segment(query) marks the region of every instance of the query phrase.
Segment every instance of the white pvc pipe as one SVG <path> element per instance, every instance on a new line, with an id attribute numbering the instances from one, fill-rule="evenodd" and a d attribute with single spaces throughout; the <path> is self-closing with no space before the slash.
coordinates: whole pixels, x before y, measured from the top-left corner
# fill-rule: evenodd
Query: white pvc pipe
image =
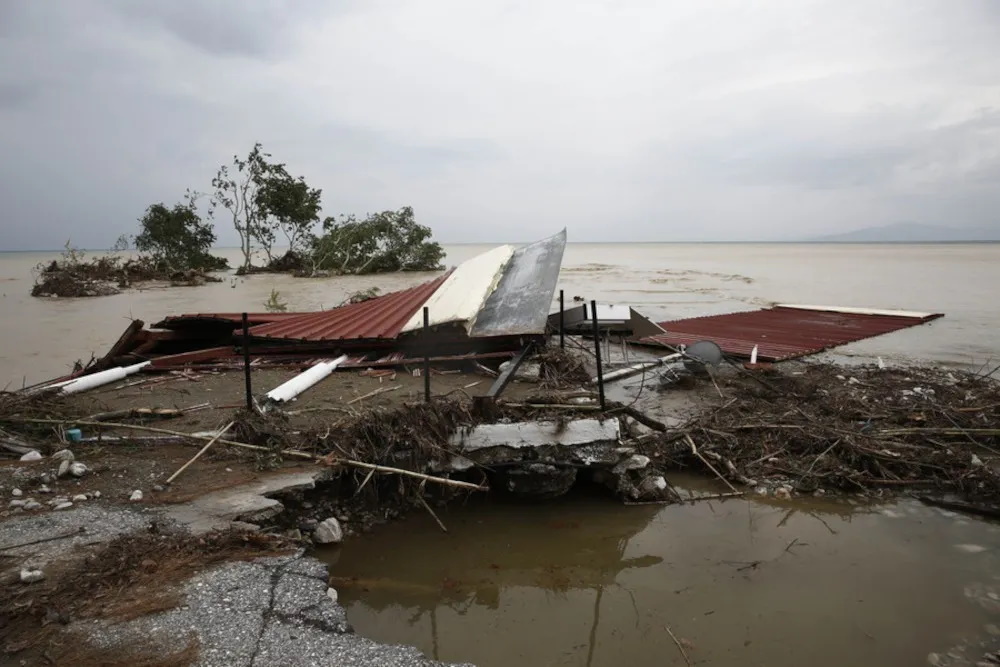
<path id="1" fill-rule="evenodd" d="M 684 356 L 678 352 L 674 354 L 668 355 L 653 361 L 640 362 L 624 368 L 619 369 L 603 375 L 603 379 L 604 383 L 621 379 L 637 374 L 645 370 L 653 368 L 668 362 L 682 358 Z M 599 378 L 595 377 L 590 380 L 590 384 L 597 384 Z"/>
<path id="2" fill-rule="evenodd" d="M 150 365 L 151 362 L 148 361 L 125 367 L 119 367 L 84 376 L 70 381 L 64 384 L 60 388 L 61 392 L 65 394 L 77 393 L 98 387 L 116 381 L 123 379 L 129 375 L 139 372 L 143 368 Z"/>
<path id="3" fill-rule="evenodd" d="M 267 393 L 267 398 L 276 402 L 289 401 L 330 375 L 336 368 L 348 358 L 345 354 L 330 362 L 319 362 L 312 367 L 289 380 Z"/>

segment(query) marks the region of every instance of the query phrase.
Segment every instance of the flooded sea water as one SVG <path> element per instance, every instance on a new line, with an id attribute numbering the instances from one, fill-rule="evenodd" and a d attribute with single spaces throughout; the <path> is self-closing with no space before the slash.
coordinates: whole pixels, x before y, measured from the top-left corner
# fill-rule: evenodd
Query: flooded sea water
<path id="1" fill-rule="evenodd" d="M 846 500 L 734 500 L 666 506 L 628 506 L 589 495 L 530 505 L 491 503 L 441 509 L 438 514 L 450 532 L 446 535 L 423 512 L 324 554 L 350 621 L 361 634 L 383 642 L 415 645 L 434 658 L 489 667 L 575 665 L 593 667 L 685 665 L 671 631 L 694 664 L 718 667 L 848 667 L 902 667 L 976 664 L 1000 630 L 1000 527 L 907 501 L 885 505 L 853 504 Z"/>
<path id="2" fill-rule="evenodd" d="M 904 309 L 947 313 L 945 318 L 931 324 L 840 348 L 841 355 L 905 360 L 911 359 L 977 367 L 1000 355 L 1000 309 L 996 305 L 995 286 L 1000 284 L 1000 244 L 897 245 L 735 244 L 571 244 L 567 247 L 560 284 L 566 295 L 632 305 L 656 321 L 763 307 L 775 302 Z M 41 299 L 29 296 L 35 265 L 58 257 L 58 253 L 0 253 L 0 306 L 4 315 L 0 342 L 0 386 L 36 382 L 65 373 L 75 360 L 105 353 L 133 317 L 152 323 L 167 315 L 188 312 L 221 312 L 260 311 L 274 288 L 293 311 L 335 307 L 350 293 L 377 285 L 384 292 L 411 286 L 428 278 L 430 274 L 400 274 L 307 280 L 284 275 L 263 275 L 241 278 L 226 276 L 225 282 L 194 288 L 153 288 L 103 298 Z M 459 245 L 446 247 L 448 265 L 457 264 L 491 246 Z M 236 265 L 238 249 L 219 250 Z"/>
<path id="3" fill-rule="evenodd" d="M 542 504 L 477 503 L 439 510 L 450 533 L 442 533 L 430 517 L 418 513 L 325 553 L 350 620 L 361 634 L 384 642 L 413 644 L 441 660 L 474 662 L 482 667 L 562 665 L 686 665 L 677 643 L 695 665 L 792 667 L 974 665 L 987 647 L 1000 648 L 1000 527 L 908 501 L 874 504 L 825 499 L 743 499 L 678 506 L 626 506 L 597 495 L 573 496 Z M 1000 279 L 1000 244 L 906 245 L 569 244 L 560 283 L 567 296 L 630 304 L 657 320 L 752 309 L 783 302 L 945 312 L 947 317 L 932 324 L 839 348 L 839 360 L 882 358 L 889 363 L 915 361 L 976 368 L 1000 360 L 1000 311 L 993 296 Z M 73 361 L 104 353 L 134 316 L 150 323 L 172 313 L 259 311 L 274 288 L 293 311 L 335 307 L 350 293 L 374 286 L 390 292 L 428 279 L 429 273 L 303 280 L 277 274 L 235 278 L 197 288 L 149 289 L 94 299 L 36 299 L 29 296 L 32 266 L 55 257 L 56 253 L 0 253 L 0 291 L 4 316 L 0 345 L 0 377 L 15 387 L 65 373 Z M 449 265 L 486 250 L 488 246 L 447 246 Z M 671 477 L 680 488 L 705 483 Z M 235 263 L 237 251 L 224 251 Z"/>

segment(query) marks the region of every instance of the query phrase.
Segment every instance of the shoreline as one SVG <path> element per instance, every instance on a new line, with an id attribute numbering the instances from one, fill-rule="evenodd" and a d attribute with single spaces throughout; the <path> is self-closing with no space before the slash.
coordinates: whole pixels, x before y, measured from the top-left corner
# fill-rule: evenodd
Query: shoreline
<path id="1" fill-rule="evenodd" d="M 338 468 L 280 461 L 273 472 L 260 472 L 261 458 L 229 448 L 219 449 L 196 463 L 170 487 L 161 482 L 189 458 L 195 449 L 176 440 L 113 439 L 129 430 L 109 425 L 97 440 L 66 444 L 89 470 L 80 477 L 57 476 L 63 455 L 0 465 L 0 485 L 9 499 L 14 483 L 24 487 L 13 500 L 64 498 L 65 509 L 27 510 L 23 503 L 4 508 L 0 531 L 0 546 L 7 547 L 21 540 L 65 536 L 54 541 L 5 550 L 7 574 L 19 596 L 38 591 L 68 566 L 65 557 L 81 546 L 81 554 L 97 552 L 123 535 L 142 543 L 151 530 L 168 537 L 181 530 L 197 540 L 215 530 L 262 537 L 262 561 L 243 562 L 253 551 L 232 562 L 195 569 L 179 590 L 180 610 L 164 610 L 123 623 L 70 618 L 62 636 L 71 639 L 78 628 L 91 634 L 101 626 L 94 650 L 118 650 L 138 636 L 150 636 L 149 627 L 194 629 L 201 664 L 265 664 L 270 651 L 295 652 L 299 664 L 309 664 L 319 653 L 342 664 L 438 665 L 409 647 L 388 647 L 350 633 L 343 608 L 327 594 L 325 566 L 296 545 L 307 544 L 325 517 L 335 517 L 347 540 L 421 507 L 411 499 L 358 495 L 366 476 Z M 765 375 L 728 374 L 715 383 L 696 379 L 691 387 L 635 393 L 635 383 L 609 386 L 612 397 L 633 402 L 654 425 L 663 419 L 664 436 L 703 429 L 783 435 L 790 425 L 778 423 L 747 429 L 741 421 L 719 422 L 720 415 L 735 414 L 733 402 L 749 391 L 764 391 L 783 377 L 796 382 L 794 392 L 812 391 L 814 405 L 842 410 L 828 393 L 832 377 L 850 397 L 855 388 L 867 396 L 871 379 L 855 367 L 792 363 Z M 782 463 L 779 472 L 761 478 L 758 467 L 769 458 L 707 445 L 701 437 L 694 457 L 686 440 L 664 438 L 640 423 L 626 435 L 658 472 L 696 468 L 704 478 L 726 483 L 740 495 L 790 499 L 850 487 L 852 474 L 839 483 L 836 471 L 809 449 L 800 463 Z M 346 395 L 361 396 L 384 381 L 345 373 L 297 406 L 298 421 L 278 427 L 284 448 L 314 425 L 308 405 L 346 405 Z M 166 393 L 168 385 L 157 385 L 149 395 L 137 387 L 113 388 L 58 404 L 66 424 L 100 404 L 118 410 Z M 245 575 L 250 580 L 239 614 L 260 618 L 254 652 L 232 653 L 234 640 L 246 644 L 246 628 L 236 629 L 233 612 L 220 613 L 219 591 Z M 963 398 L 963 376 L 917 368 L 884 376 L 926 387 L 928 377 L 938 378 L 972 409 L 955 415 L 979 414 L 984 406 L 979 394 Z M 402 374 L 403 390 L 376 395 L 353 417 L 363 423 L 372 415 L 404 414 L 414 393 L 404 385 L 414 379 Z M 240 373 L 196 381 L 180 378 L 185 402 L 197 403 L 206 396 L 220 402 L 229 400 L 223 386 L 241 381 Z M 883 393 L 907 404 L 931 406 L 949 399 L 946 389 L 915 391 L 886 383 Z M 185 430 L 201 430 L 233 413 L 197 411 L 182 419 Z M 526 379 L 512 384 L 507 400 L 530 402 L 538 381 Z M 286 573 L 306 588 L 276 616 L 275 603 L 286 605 Z M 15 583 L 21 569 L 54 573 L 37 583 Z M 296 548 L 295 556 L 270 557 L 271 539 Z M 899 495 L 904 489 L 887 478 L 878 494 Z M 802 385 L 810 369 L 824 369 L 821 382 Z M 152 556 L 138 560 L 138 569 L 166 567 Z M 898 465 L 889 454 L 876 454 L 882 465 Z M 131 598 L 154 593 L 146 588 L 124 593 Z M 83 525 L 87 533 L 65 537 L 66 532 Z M 465 387 L 469 376 L 455 375 L 455 384 Z M 992 468 L 997 462 L 984 453 L 981 460 Z M 592 416 L 585 401 L 575 409 Z M 902 468 L 887 468 L 887 474 L 900 476 Z M 123 404 L 108 405 L 112 396 L 120 396 Z M 447 503 L 448 492 L 433 500 Z M 129 500 L 139 490 L 143 500 Z M 761 409 L 750 401 L 746 409 Z"/>

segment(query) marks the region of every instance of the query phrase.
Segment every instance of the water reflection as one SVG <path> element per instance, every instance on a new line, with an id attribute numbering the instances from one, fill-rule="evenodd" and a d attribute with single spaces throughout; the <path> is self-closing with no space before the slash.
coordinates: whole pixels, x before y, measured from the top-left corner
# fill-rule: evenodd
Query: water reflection
<path id="1" fill-rule="evenodd" d="M 999 619 L 1000 611 L 971 599 L 969 590 L 994 590 L 1000 540 L 995 526 L 944 515 L 915 503 L 867 505 L 822 498 L 781 501 L 771 499 L 704 502 L 691 505 L 625 507 L 599 499 L 575 497 L 544 505 L 488 505 L 452 508 L 440 515 L 450 532 L 443 535 L 430 518 L 417 515 L 345 546 L 330 569 L 351 621 L 361 634 L 383 642 L 414 644 L 436 659 L 481 665 L 557 665 L 684 664 L 665 628 L 670 626 L 695 662 L 716 665 L 801 665 L 805 659 L 821 667 L 847 664 L 906 665 L 923 663 L 928 653 L 955 645 L 955 637 L 971 637 Z M 957 548 L 967 544 L 982 545 L 982 552 Z"/>

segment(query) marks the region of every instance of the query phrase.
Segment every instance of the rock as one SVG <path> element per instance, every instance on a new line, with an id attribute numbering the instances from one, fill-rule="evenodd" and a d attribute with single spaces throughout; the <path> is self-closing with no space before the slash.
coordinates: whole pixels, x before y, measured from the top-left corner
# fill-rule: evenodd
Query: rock
<path id="1" fill-rule="evenodd" d="M 787 487 L 782 486 L 776 489 L 774 493 L 774 497 L 781 499 L 790 499 L 791 495 L 791 490 Z"/>
<path id="2" fill-rule="evenodd" d="M 141 490 L 134 490 L 128 499 L 132 502 L 137 502 L 143 500 L 143 494 Z"/>
<path id="3" fill-rule="evenodd" d="M 820 497 L 825 495 L 825 490 L 821 488 L 815 490 L 813 495 L 817 497 Z"/>
<path id="4" fill-rule="evenodd" d="M 746 486 L 751 487 L 755 487 L 758 485 L 758 481 L 754 479 L 744 477 L 742 481 L 742 483 Z"/>
<path id="5" fill-rule="evenodd" d="M 55 506 L 54 509 L 57 510 L 63 510 L 71 508 L 73 505 L 73 503 L 69 501 L 66 501 Z"/>
<path id="6" fill-rule="evenodd" d="M 290 529 L 285 531 L 285 535 L 290 539 L 296 541 L 300 541 L 303 537 L 301 531 L 298 529 Z"/>
<path id="7" fill-rule="evenodd" d="M 31 569 L 25 568 L 20 570 L 20 581 L 23 583 L 34 583 L 43 580 L 45 577 L 44 573 L 39 569 Z"/>
<path id="8" fill-rule="evenodd" d="M 768 494 L 768 490 L 766 487 L 762 486 L 758 486 L 755 490 L 756 495 L 765 496 Z"/>
<path id="9" fill-rule="evenodd" d="M 55 477 L 49 473 L 44 473 L 40 476 L 39 480 L 43 485 L 47 485 L 55 481 Z"/>
<path id="10" fill-rule="evenodd" d="M 632 456 L 617 464 L 612 471 L 617 474 L 630 470 L 642 469 L 649 465 L 650 461 L 650 457 L 643 455 L 637 454 Z"/>
<path id="11" fill-rule="evenodd" d="M 343 539 L 343 532 L 339 522 L 336 518 L 330 517 L 319 524 L 316 528 L 313 535 L 313 540 L 319 544 L 323 544 L 340 543 Z"/>
<path id="12" fill-rule="evenodd" d="M 664 492 L 667 488 L 667 483 L 663 476 L 649 476 L 644 479 L 638 487 L 643 497 L 658 498 L 664 495 Z"/>
<path id="13" fill-rule="evenodd" d="M 311 509 L 314 507 L 313 503 L 306 501 L 301 504 L 303 509 Z"/>
<path id="14" fill-rule="evenodd" d="M 82 502 L 88 500 L 88 496 L 84 494 L 77 494 L 72 497 L 72 501 L 75 502 Z"/>
<path id="15" fill-rule="evenodd" d="M 320 523 L 315 519 L 305 519 L 299 523 L 299 530 L 306 532 L 311 532 L 315 530 Z"/>
<path id="16" fill-rule="evenodd" d="M 75 462 L 70 464 L 69 468 L 69 472 L 72 476 L 77 477 L 81 477 L 89 470 L 85 464 L 79 462 Z"/>
<path id="17" fill-rule="evenodd" d="M 37 461 L 43 458 L 41 454 L 36 450 L 31 450 L 20 457 L 20 461 Z"/>
<path id="18" fill-rule="evenodd" d="M 17 507 L 23 507 L 28 501 L 20 499 L 14 499 L 9 502 L 8 507 L 14 508 Z"/>
<path id="19" fill-rule="evenodd" d="M 983 461 L 975 454 L 971 454 L 971 465 L 975 467 L 980 467 L 984 466 Z"/>
<path id="20" fill-rule="evenodd" d="M 164 491 L 164 487 L 161 485 L 154 485 L 151 489 L 155 492 L 160 492 Z"/>
<path id="21" fill-rule="evenodd" d="M 338 595 L 337 590 L 329 586 L 326 592 L 328 597 L 335 603 L 338 601 Z"/>
<path id="22" fill-rule="evenodd" d="M 99 491 L 94 491 L 90 494 L 93 499 L 99 499 L 101 496 L 101 492 Z"/>
<path id="23" fill-rule="evenodd" d="M 74 462 L 75 458 L 73 452 L 68 449 L 63 449 L 58 451 L 51 455 L 52 460 Z"/>
<path id="24" fill-rule="evenodd" d="M 246 532 L 255 532 L 260 530 L 260 526 L 257 524 L 241 521 L 234 521 L 230 522 L 230 529 Z"/>
<path id="25" fill-rule="evenodd" d="M 69 472 L 69 470 L 71 463 L 69 460 L 62 460 L 59 466 L 57 473 L 57 477 L 61 478 L 66 476 Z"/>
<path id="26" fill-rule="evenodd" d="M 23 491 L 22 490 L 18 488 L 14 488 L 11 493 L 13 497 L 18 498 L 22 496 L 23 495 Z"/>
<path id="27" fill-rule="evenodd" d="M 23 508 L 26 510 L 35 510 L 39 509 L 43 506 L 36 501 L 30 499 L 25 502 Z"/>
<path id="28" fill-rule="evenodd" d="M 47 494 L 53 492 L 49 489 L 47 485 L 42 485 L 38 490 L 38 492 L 43 494 Z"/>

